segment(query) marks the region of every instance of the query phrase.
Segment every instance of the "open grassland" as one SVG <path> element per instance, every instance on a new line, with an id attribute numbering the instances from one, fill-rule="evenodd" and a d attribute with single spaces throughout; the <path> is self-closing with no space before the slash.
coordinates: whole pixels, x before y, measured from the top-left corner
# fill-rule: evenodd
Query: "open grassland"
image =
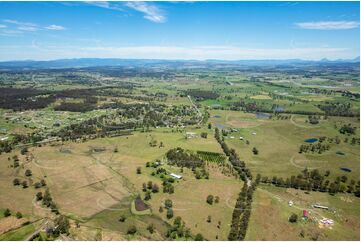
<path id="1" fill-rule="evenodd" d="M 338 131 L 342 124 L 350 124 L 359 127 L 357 119 L 331 117 L 326 120 L 321 120 L 319 124 L 313 125 L 305 122 L 307 116 L 293 115 L 290 119 L 284 120 L 278 120 L 266 118 L 256 118 L 255 114 L 248 113 L 223 111 L 218 110 L 211 112 L 210 122 L 221 128 L 236 128 L 240 131 L 230 133 L 225 139 L 228 144 L 237 151 L 241 159 L 245 161 L 254 174 L 259 174 L 270 177 L 275 176 L 287 178 L 286 177 L 299 174 L 304 168 L 313 169 L 318 169 L 321 171 L 331 170 L 331 177 L 346 175 L 353 179 L 357 180 L 359 176 L 359 145 L 354 145 L 350 144 L 350 137 L 340 134 Z M 312 153 L 307 153 L 299 154 L 299 148 L 301 144 L 307 144 L 303 141 L 310 138 L 317 138 L 323 136 L 335 138 L 337 135 L 341 140 L 340 144 L 332 143 L 330 149 L 322 154 Z M 252 147 L 256 147 L 259 151 L 257 156 L 252 153 Z M 339 168 L 344 167 L 353 170 L 349 173 L 346 173 Z M 337 155 L 336 151 L 342 151 L 346 155 Z M 345 144 L 344 139 L 348 137 L 349 141 Z M 239 139 L 243 136 L 243 140 Z M 249 144 L 245 141 L 248 140 Z"/>
<path id="2" fill-rule="evenodd" d="M 0 185 L 11 192 L 12 196 L 0 198 L 1 207 L 15 209 L 22 206 L 21 211 L 29 213 L 34 212 L 40 215 L 42 207 L 33 203 L 36 191 L 32 186 L 25 189 L 13 186 L 12 181 L 14 177 L 31 180 L 23 175 L 26 169 L 32 170 L 31 184 L 40 179 L 45 179 L 52 195 L 60 210 L 72 218 L 79 219 L 90 226 L 116 231 L 121 227 L 121 234 L 125 237 L 127 227 L 118 221 L 120 215 L 125 211 L 130 210 L 131 200 L 137 193 L 143 196 L 142 187 L 143 182 L 153 181 L 161 187 L 162 180 L 151 175 L 152 169 L 145 167 L 145 163 L 157 159 L 163 160 L 164 154 L 170 149 L 178 147 L 194 151 L 207 151 L 223 153 L 214 137 L 211 130 L 203 129 L 186 129 L 198 133 L 206 131 L 210 134 L 207 139 L 198 137 L 191 139 L 185 139 L 184 132 L 174 132 L 170 129 L 158 129 L 150 133 L 135 132 L 133 135 L 113 138 L 102 138 L 82 143 L 66 143 L 57 145 L 32 148 L 28 152 L 34 157 L 28 161 L 17 152 L 21 160 L 21 167 L 16 169 L 10 167 L 11 161 L 6 160 L 9 155 L 2 154 L 2 181 Z M 147 225 L 144 221 L 144 216 L 127 213 L 128 219 L 127 225 L 135 224 L 141 232 L 134 239 L 140 239 L 144 236 L 156 240 L 161 239 L 166 230 L 161 219 L 166 220 L 165 212 L 161 213 L 158 210 L 166 198 L 172 199 L 174 206 L 174 217 L 181 216 L 193 233 L 202 233 L 212 239 L 227 240 L 231 217 L 235 201 L 242 185 L 240 181 L 234 178 L 223 175 L 217 165 L 211 163 L 208 167 L 210 179 L 197 180 L 192 171 L 185 169 L 181 176 L 185 178 L 175 184 L 175 193 L 170 195 L 162 192 L 153 195 L 152 199 L 148 202 L 154 215 L 146 215 L 152 223 L 159 223 L 159 234 L 150 235 L 146 230 Z M 206 197 L 211 194 L 221 198 L 219 203 L 211 206 L 206 203 Z M 152 147 L 149 143 L 156 139 L 158 143 L 163 142 L 164 147 Z M 166 165 L 166 169 L 170 172 L 180 173 L 180 169 Z M 143 174 L 136 174 L 137 167 L 141 167 Z M 212 223 L 206 222 L 208 215 L 212 216 Z M 84 238 L 81 232 L 75 229 L 79 238 Z M 219 220 L 221 224 L 220 228 L 216 228 Z M 210 226 L 215 228 L 209 232 Z M 17 195 L 16 202 L 12 202 Z M 108 226 L 115 223 L 114 227 Z"/>
<path id="3" fill-rule="evenodd" d="M 360 227 L 359 206 L 359 198 L 344 194 L 333 196 L 326 193 L 312 192 L 307 194 L 303 191 L 292 189 L 279 188 L 268 186 L 260 186 L 256 191 L 252 205 L 252 209 L 250 223 L 248 228 L 246 240 L 321 240 L 359 240 Z M 334 225 L 329 227 L 319 225 L 319 219 L 326 218 L 334 220 Z M 298 223 L 291 223 L 287 220 L 292 213 L 298 214 Z M 329 210 L 325 210 L 314 208 L 310 205 L 318 203 L 329 207 Z M 309 211 L 309 217 L 307 220 L 302 218 L 303 210 Z M 288 205 L 288 201 L 293 201 L 294 205 L 292 207 Z"/>
<path id="4" fill-rule="evenodd" d="M 30 225 L 26 225 L 18 229 L 2 234 L 0 234 L 0 240 L 5 241 L 19 241 L 24 240 L 35 231 L 35 226 L 32 224 L 28 224 Z"/>

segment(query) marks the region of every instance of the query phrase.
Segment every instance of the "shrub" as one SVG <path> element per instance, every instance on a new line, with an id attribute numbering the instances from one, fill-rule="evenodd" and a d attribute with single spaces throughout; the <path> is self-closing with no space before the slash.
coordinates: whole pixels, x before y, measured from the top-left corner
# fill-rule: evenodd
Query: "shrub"
<path id="1" fill-rule="evenodd" d="M 173 215 L 173 211 L 170 207 L 167 212 L 167 218 L 170 219 L 172 218 L 174 214 Z"/>
<path id="2" fill-rule="evenodd" d="M 149 231 L 152 235 L 154 231 L 154 225 L 153 224 L 149 224 L 147 228 L 148 232 Z"/>
<path id="3" fill-rule="evenodd" d="M 293 213 L 293 215 L 292 213 L 290 217 L 289 218 L 289 222 L 294 223 L 296 223 L 298 219 L 298 216 L 297 215 Z"/>
<path id="4" fill-rule="evenodd" d="M 172 200 L 168 199 L 166 199 L 164 204 L 165 206 L 165 208 L 170 209 L 168 208 L 172 208 Z"/>
<path id="5" fill-rule="evenodd" d="M 213 197 L 214 199 L 213 195 L 208 195 L 206 201 L 208 204 L 212 205 L 213 203 Z"/>
<path id="6" fill-rule="evenodd" d="M 13 180 L 13 185 L 16 186 L 20 185 L 20 180 L 16 178 Z"/>
<path id="7" fill-rule="evenodd" d="M 36 195 L 37 202 L 38 201 L 39 201 L 43 199 L 43 195 L 42 192 L 38 192 Z"/>
<path id="8" fill-rule="evenodd" d="M 137 228 L 133 225 L 132 225 L 128 228 L 127 233 L 128 234 L 132 234 L 132 235 L 136 233 L 137 232 Z"/>
<path id="9" fill-rule="evenodd" d="M 25 171 L 25 176 L 32 176 L 32 171 L 28 169 Z"/>
<path id="10" fill-rule="evenodd" d="M 11 213 L 10 209 L 5 209 L 4 214 L 3 212 L 4 216 L 4 217 L 8 217 L 12 214 Z"/>
<path id="11" fill-rule="evenodd" d="M 19 219 L 23 217 L 22 213 L 21 212 L 17 212 L 16 215 L 17 218 Z"/>
<path id="12" fill-rule="evenodd" d="M 27 181 L 24 181 L 21 183 L 23 188 L 27 188 L 28 186 Z"/>
<path id="13" fill-rule="evenodd" d="M 195 236 L 194 240 L 197 241 L 203 241 L 204 240 L 203 236 L 199 233 Z"/>

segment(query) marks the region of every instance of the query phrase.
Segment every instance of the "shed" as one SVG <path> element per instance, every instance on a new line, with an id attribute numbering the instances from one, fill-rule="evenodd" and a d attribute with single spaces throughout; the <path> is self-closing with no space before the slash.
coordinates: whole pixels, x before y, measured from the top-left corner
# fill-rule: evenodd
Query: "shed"
<path id="1" fill-rule="evenodd" d="M 313 204 L 315 205 L 311 205 L 315 208 L 318 208 L 328 210 L 328 207 L 327 206 L 323 206 L 318 204 Z"/>
<path id="2" fill-rule="evenodd" d="M 170 177 L 171 176 L 177 179 L 181 179 L 182 177 L 182 176 L 172 173 L 170 173 Z"/>
<path id="3" fill-rule="evenodd" d="M 196 133 L 192 132 L 186 132 L 186 138 L 188 139 L 195 138 L 197 136 Z"/>

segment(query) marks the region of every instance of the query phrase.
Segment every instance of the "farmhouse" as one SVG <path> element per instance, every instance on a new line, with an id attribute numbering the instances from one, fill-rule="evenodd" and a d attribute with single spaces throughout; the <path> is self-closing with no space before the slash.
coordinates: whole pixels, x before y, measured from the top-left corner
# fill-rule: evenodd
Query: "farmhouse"
<path id="1" fill-rule="evenodd" d="M 172 173 L 170 173 L 170 177 L 171 176 L 174 178 L 178 179 L 182 179 L 182 176 Z"/>

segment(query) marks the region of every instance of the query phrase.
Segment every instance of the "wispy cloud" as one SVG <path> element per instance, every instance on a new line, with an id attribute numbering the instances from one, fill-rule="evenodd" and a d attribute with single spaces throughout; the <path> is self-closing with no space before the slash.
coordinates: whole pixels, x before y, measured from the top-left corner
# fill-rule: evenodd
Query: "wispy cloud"
<path id="1" fill-rule="evenodd" d="M 144 14 L 144 18 L 150 21 L 157 23 L 163 23 L 167 20 L 164 11 L 159 8 L 158 6 L 153 3 L 149 2 L 145 2 L 137 1 L 121 3 L 117 2 L 109 1 L 88 1 L 85 3 L 98 7 L 113 10 L 124 12 L 125 12 L 127 8 L 130 9 L 137 11 Z"/>
<path id="2" fill-rule="evenodd" d="M 324 30 L 338 30 L 351 29 L 358 28 L 359 26 L 359 22 L 353 21 L 320 21 L 318 22 L 304 22 L 296 23 L 296 26 L 303 29 L 307 29 Z"/>
<path id="3" fill-rule="evenodd" d="M 1 24 L 0 25 L 0 34 L 7 36 L 19 35 L 25 32 L 34 32 L 42 30 L 65 30 L 66 28 L 60 25 L 54 25 L 56 24 L 49 25 L 44 27 L 34 23 L 28 22 L 22 22 L 17 20 L 9 19 L 5 19 L 1 21 L 8 24 L 7 25 Z"/>
<path id="4" fill-rule="evenodd" d="M 40 30 L 39 29 L 38 25 L 33 23 L 27 22 L 22 22 L 15 20 L 5 19 L 4 22 L 10 24 L 15 25 L 18 30 L 23 31 L 27 31 L 34 32 L 38 30 Z"/>
<path id="5" fill-rule="evenodd" d="M 144 18 L 153 22 L 160 23 L 162 23 L 166 21 L 166 17 L 163 11 L 158 7 L 152 3 L 146 2 L 128 2 L 124 5 L 132 9 L 142 13 L 144 14 Z"/>
<path id="6" fill-rule="evenodd" d="M 62 26 L 58 25 L 50 25 L 44 28 L 47 28 L 45 29 L 52 30 L 65 30 L 66 28 Z"/>
<path id="7" fill-rule="evenodd" d="M 98 1 L 86 1 L 86 3 L 92 5 L 103 8 L 108 9 L 120 11 L 123 11 L 123 9 L 122 9 L 120 4 L 117 2 Z"/>

